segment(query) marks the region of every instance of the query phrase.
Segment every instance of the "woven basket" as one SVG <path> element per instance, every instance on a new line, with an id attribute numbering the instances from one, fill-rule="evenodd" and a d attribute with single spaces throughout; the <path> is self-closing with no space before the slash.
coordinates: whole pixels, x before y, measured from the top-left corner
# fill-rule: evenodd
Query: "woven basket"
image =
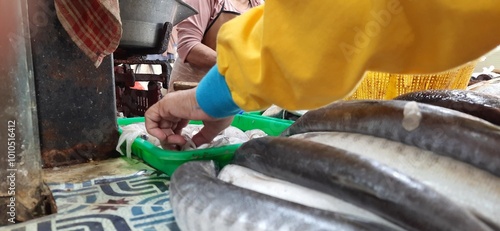
<path id="1" fill-rule="evenodd" d="M 478 61 L 472 61 L 457 68 L 444 72 L 433 74 L 416 75 L 398 74 L 393 74 L 377 72 L 367 72 L 362 81 L 351 95 L 345 98 L 345 100 L 362 99 L 381 99 L 388 100 L 400 95 L 407 93 L 421 90 L 436 89 L 466 89 L 472 74 Z"/>

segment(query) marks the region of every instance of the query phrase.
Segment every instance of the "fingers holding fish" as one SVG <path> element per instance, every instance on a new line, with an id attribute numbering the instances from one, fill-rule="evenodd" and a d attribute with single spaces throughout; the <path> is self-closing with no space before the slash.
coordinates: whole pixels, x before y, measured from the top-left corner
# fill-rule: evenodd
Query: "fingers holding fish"
<path id="1" fill-rule="evenodd" d="M 192 138 L 193 141 L 196 146 L 199 146 L 203 144 L 208 143 L 214 139 L 219 133 L 224 131 L 230 126 L 232 122 L 234 117 L 226 117 L 228 118 L 217 119 L 219 120 L 208 121 L 204 121 L 203 123 L 204 125 L 199 132 L 195 134 Z"/>
<path id="2" fill-rule="evenodd" d="M 168 135 L 174 134 L 172 127 L 173 127 L 172 122 L 168 120 L 164 120 L 160 115 L 160 113 L 158 107 L 159 104 L 154 104 L 146 111 L 145 116 L 145 126 L 149 134 L 150 134 L 157 138 L 162 142 L 166 140 Z"/>
<path id="3" fill-rule="evenodd" d="M 168 148 L 171 146 L 181 146 L 185 144 L 185 140 L 180 135 L 182 129 L 188 124 L 188 120 L 183 118 L 188 118 L 196 120 L 201 120 L 210 124 L 212 127 L 220 130 L 213 132 L 219 132 L 225 129 L 221 126 L 215 126 L 212 124 L 222 124 L 219 120 L 208 115 L 199 107 L 199 106 L 193 93 L 193 88 L 188 90 L 175 92 L 166 95 L 158 102 L 149 107 L 145 114 L 145 121 L 147 132 L 152 135 L 158 138 L 164 146 Z M 205 138 L 213 138 L 212 134 L 208 134 L 204 132 Z M 169 104 L 162 104 L 161 101 L 169 101 Z"/>

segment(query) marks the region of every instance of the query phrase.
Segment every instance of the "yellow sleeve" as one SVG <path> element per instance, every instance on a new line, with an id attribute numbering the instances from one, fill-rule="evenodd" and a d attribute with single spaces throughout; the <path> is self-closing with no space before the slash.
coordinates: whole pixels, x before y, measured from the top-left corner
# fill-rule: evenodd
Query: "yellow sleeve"
<path id="1" fill-rule="evenodd" d="M 317 108 L 347 96 L 357 86 L 366 70 L 396 73 L 429 73 L 443 71 L 453 68 L 479 57 L 500 44 L 500 4 L 491 0 L 382 0 L 375 1 L 357 0 L 344 1 L 298 0 L 267 0 L 264 5 L 255 8 L 225 24 L 219 32 L 217 48 L 219 72 L 225 77 L 235 103 L 245 110 L 258 110 L 273 104 L 292 110 Z"/>

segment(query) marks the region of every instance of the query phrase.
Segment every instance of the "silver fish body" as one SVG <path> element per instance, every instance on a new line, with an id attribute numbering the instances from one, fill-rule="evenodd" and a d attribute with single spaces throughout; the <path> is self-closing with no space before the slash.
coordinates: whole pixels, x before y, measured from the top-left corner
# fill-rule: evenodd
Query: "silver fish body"
<path id="1" fill-rule="evenodd" d="M 488 80 L 479 82 L 474 84 L 467 87 L 467 90 L 493 95 L 500 97 L 500 77 L 499 77 Z"/>
<path id="2" fill-rule="evenodd" d="M 500 125 L 500 97 L 488 94 L 478 92 L 463 90 L 425 90 L 421 91 L 413 92 L 401 95 L 394 99 L 397 100 L 414 101 L 443 107 L 463 112 L 483 119 L 497 125 Z"/>
<path id="3" fill-rule="evenodd" d="M 325 193 L 285 181 L 271 177 L 239 165 L 230 164 L 223 167 L 217 177 L 224 181 L 240 187 L 288 201 L 304 205 L 311 207 L 363 218 L 367 221 L 388 226 L 395 230 L 404 231 L 402 228 L 376 215 L 371 212 L 340 199 Z"/>
<path id="4" fill-rule="evenodd" d="M 422 149 L 401 143 L 367 135 L 339 132 L 313 132 L 294 135 L 291 137 L 320 143 L 343 149 L 386 165 L 421 182 L 437 191 L 465 209 L 469 210 L 480 217 L 489 221 L 496 227 L 495 230 L 499 230 L 500 224 L 500 192 L 500 178 L 486 171 L 474 167 L 466 163 Z"/>
<path id="5" fill-rule="evenodd" d="M 378 162 L 352 153 L 345 150 L 306 140 L 287 138 L 266 137 L 249 141 L 241 146 L 235 153 L 233 164 L 240 165 L 272 177 L 287 181 L 326 193 L 370 211 L 408 230 L 490 230 L 487 226 L 467 210 L 453 202 L 443 195 L 418 181 L 396 170 Z"/>
<path id="6" fill-rule="evenodd" d="M 437 154 L 448 156 L 475 166 L 490 172 L 496 176 L 500 176 L 500 141 L 500 127 L 478 118 L 455 110 L 427 104 L 395 100 L 386 101 L 368 100 L 359 100 L 334 103 L 326 107 L 306 113 L 282 133 L 282 137 L 302 133 L 320 131 L 334 131 L 364 134 L 387 139 L 418 147 L 422 149 L 431 151 Z M 407 105 L 416 105 L 412 108 L 415 112 L 406 115 Z"/>
<path id="7" fill-rule="evenodd" d="M 235 186 L 217 179 L 214 163 L 210 161 L 193 161 L 181 165 L 174 173 L 171 178 L 170 191 L 170 197 L 173 210 L 179 228 L 184 231 L 216 231 L 232 230 L 236 231 L 259 230 L 267 231 L 290 230 L 300 231 L 309 230 L 394 230 L 389 227 L 375 223 L 368 222 L 362 219 L 328 211 L 313 208 L 279 199 Z"/>

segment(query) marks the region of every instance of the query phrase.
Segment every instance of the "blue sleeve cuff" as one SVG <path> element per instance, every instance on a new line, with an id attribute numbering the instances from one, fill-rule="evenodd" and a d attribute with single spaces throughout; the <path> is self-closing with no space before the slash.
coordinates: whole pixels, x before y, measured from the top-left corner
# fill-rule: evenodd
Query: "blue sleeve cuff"
<path id="1" fill-rule="evenodd" d="M 221 118 L 236 115 L 242 111 L 234 102 L 232 98 L 231 94 L 224 77 L 218 71 L 217 65 L 213 66 L 209 72 L 205 75 L 197 86 L 196 97 L 198 104 L 205 113 L 212 117 L 217 118 Z"/>

